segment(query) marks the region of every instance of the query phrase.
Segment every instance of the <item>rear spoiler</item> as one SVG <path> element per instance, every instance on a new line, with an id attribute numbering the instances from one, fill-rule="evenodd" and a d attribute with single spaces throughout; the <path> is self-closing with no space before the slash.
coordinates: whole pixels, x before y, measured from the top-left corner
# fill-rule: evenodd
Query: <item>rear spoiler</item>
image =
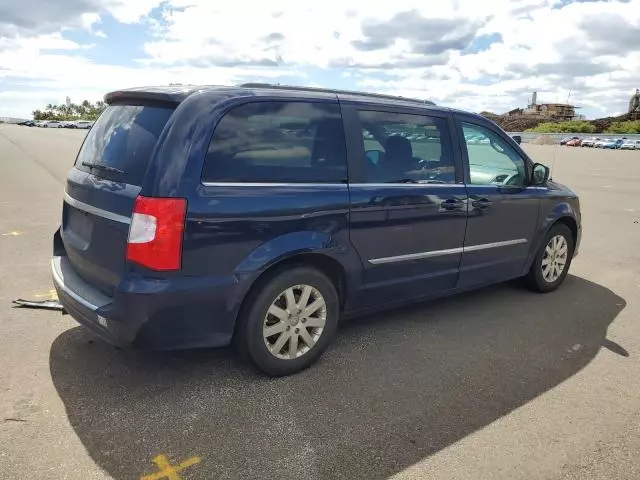
<path id="1" fill-rule="evenodd" d="M 147 87 L 133 88 L 113 91 L 108 93 L 104 96 L 105 103 L 110 104 L 118 102 L 141 102 L 166 103 L 176 105 L 182 102 L 188 96 L 197 89 L 189 86 L 170 86 L 168 87 Z"/>

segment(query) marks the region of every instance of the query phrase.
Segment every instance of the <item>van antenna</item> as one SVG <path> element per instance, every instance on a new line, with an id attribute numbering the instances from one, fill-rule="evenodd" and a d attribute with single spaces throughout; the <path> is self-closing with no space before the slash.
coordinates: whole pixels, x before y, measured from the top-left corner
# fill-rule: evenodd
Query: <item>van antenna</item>
<path id="1" fill-rule="evenodd" d="M 554 138 L 554 146 L 552 158 L 550 168 L 549 180 L 553 180 L 553 178 L 552 178 L 555 161 L 557 155 L 557 151 L 560 146 L 559 143 L 556 143 Z M 567 105 L 569 105 L 569 103 L 572 91 L 571 92 L 571 88 L 568 93 L 566 104 Z"/>
<path id="2" fill-rule="evenodd" d="M 554 138 L 554 146 L 553 153 L 549 170 L 549 180 L 553 180 L 553 175 L 554 167 L 557 151 L 560 146 L 558 142 L 557 144 Z"/>

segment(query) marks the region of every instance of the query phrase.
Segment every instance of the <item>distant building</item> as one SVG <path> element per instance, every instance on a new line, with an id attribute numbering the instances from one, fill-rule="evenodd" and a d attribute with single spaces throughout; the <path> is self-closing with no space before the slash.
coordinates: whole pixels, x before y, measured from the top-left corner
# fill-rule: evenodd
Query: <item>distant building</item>
<path id="1" fill-rule="evenodd" d="M 516 108 L 506 113 L 507 116 L 519 116 L 523 114 L 523 109 L 519 108 Z"/>
<path id="2" fill-rule="evenodd" d="M 532 96 L 531 103 L 522 112 L 523 115 L 537 116 L 557 120 L 572 120 L 577 117 L 576 112 L 577 107 L 569 104 L 551 103 L 537 103 L 537 92 L 534 92 Z"/>
<path id="3" fill-rule="evenodd" d="M 577 116 L 575 111 L 577 107 L 567 104 L 561 104 L 550 103 L 546 104 L 541 104 L 531 105 L 524 110 L 523 115 L 533 115 L 552 118 L 559 120 L 572 120 Z"/>

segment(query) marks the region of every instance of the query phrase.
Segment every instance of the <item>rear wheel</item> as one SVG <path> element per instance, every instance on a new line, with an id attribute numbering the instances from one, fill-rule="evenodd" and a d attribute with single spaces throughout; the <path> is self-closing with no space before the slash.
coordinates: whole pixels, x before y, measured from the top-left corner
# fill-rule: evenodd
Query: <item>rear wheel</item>
<path id="1" fill-rule="evenodd" d="M 324 274 L 313 268 L 302 266 L 277 273 L 261 285 L 247 300 L 240 317 L 235 339 L 236 345 L 247 358 L 260 370 L 270 375 L 278 376 L 292 374 L 304 369 L 317 360 L 331 342 L 336 332 L 339 314 L 339 302 L 335 286 Z"/>
<path id="2" fill-rule="evenodd" d="M 565 224 L 556 224 L 548 232 L 540 249 L 537 253 L 533 263 L 528 273 L 525 278 L 525 282 L 532 290 L 543 293 L 550 292 L 556 289 L 565 279 L 569 269 L 573 255 L 574 247 L 573 236 L 570 229 Z"/>

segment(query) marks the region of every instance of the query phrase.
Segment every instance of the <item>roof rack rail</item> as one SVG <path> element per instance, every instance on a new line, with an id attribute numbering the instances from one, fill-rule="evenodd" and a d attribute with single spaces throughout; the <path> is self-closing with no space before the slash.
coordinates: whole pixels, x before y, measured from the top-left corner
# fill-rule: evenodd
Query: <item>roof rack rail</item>
<path id="1" fill-rule="evenodd" d="M 433 101 L 390 95 L 337 89 L 331 89 L 315 87 L 299 86 L 273 84 L 256 82 L 250 82 L 237 85 L 238 87 L 245 88 L 275 89 L 300 91 L 317 92 L 339 94 L 345 94 L 369 97 L 392 100 L 399 100 L 433 106 L 437 105 Z"/>

